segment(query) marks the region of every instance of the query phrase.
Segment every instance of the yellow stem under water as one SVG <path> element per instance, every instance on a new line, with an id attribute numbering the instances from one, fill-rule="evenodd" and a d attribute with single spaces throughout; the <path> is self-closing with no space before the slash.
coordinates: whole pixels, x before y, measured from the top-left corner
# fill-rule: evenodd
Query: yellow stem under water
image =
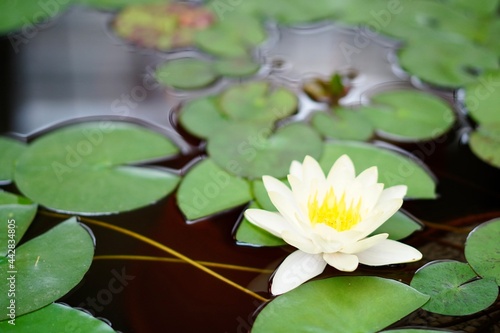
<path id="1" fill-rule="evenodd" d="M 148 244 L 161 250 L 197 268 L 214 277 L 239 290 L 261 301 L 266 302 L 269 300 L 254 292 L 244 287 L 221 275 L 190 258 L 158 242 L 147 237 L 127 229 L 123 228 L 104 222 L 83 217 L 79 217 L 81 221 L 115 231 L 124 234 Z M 43 211 L 43 214 L 50 216 L 65 218 L 69 217 L 69 215 L 62 214 Z"/>

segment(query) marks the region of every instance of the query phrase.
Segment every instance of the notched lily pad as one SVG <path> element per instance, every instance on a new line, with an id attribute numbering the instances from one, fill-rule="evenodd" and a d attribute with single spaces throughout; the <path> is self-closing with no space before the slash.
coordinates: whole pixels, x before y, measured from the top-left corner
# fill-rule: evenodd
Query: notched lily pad
<path id="1" fill-rule="evenodd" d="M 500 114 L 499 110 L 500 100 L 500 70 L 488 70 L 483 73 L 473 82 L 464 87 L 465 96 L 464 103 L 471 117 L 480 124 L 485 124 L 500 123 Z"/>
<path id="2" fill-rule="evenodd" d="M 210 61 L 194 58 L 182 58 L 169 61 L 158 67 L 155 74 L 156 78 L 160 84 L 180 89 L 198 89 L 208 86 L 213 83 L 219 78 L 219 74 L 214 69 Z"/>
<path id="3" fill-rule="evenodd" d="M 487 308 L 494 303 L 498 295 L 498 287 L 494 280 L 488 279 L 479 279 L 476 274 L 468 264 L 455 261 L 434 261 L 420 268 L 415 274 L 411 282 L 411 286 L 417 290 L 432 297 L 422 308 L 428 311 L 445 315 L 462 316 L 472 314 L 478 312 Z"/>
<path id="4" fill-rule="evenodd" d="M 495 219 L 480 225 L 473 230 L 469 235 L 465 244 L 465 257 L 469 264 L 477 274 L 484 278 L 488 278 L 496 280 L 497 283 L 500 287 L 500 243 L 498 237 L 500 234 L 500 219 Z"/>
<path id="5" fill-rule="evenodd" d="M 229 123 L 229 119 L 225 118 L 220 112 L 217 102 L 217 98 L 213 96 L 208 96 L 188 101 L 183 105 L 179 115 L 179 121 L 183 128 L 190 133 L 200 138 L 206 139 L 212 134 L 217 133 L 218 129 L 221 128 Z"/>
<path id="6" fill-rule="evenodd" d="M 469 145 L 473 153 L 479 158 L 485 162 L 497 168 L 500 168 L 500 122 L 498 123 L 486 124 L 482 125 L 477 128 L 470 134 Z"/>
<path id="7" fill-rule="evenodd" d="M 1 159 L 0 168 L 0 182 L 5 181 L 9 181 L 13 179 L 14 173 L 14 164 L 18 157 L 26 150 L 27 146 L 23 143 L 13 139 L 6 137 L 0 137 L 0 161 Z"/>
<path id="8" fill-rule="evenodd" d="M 224 76 L 231 77 L 244 77 L 252 75 L 258 72 L 260 65 L 247 55 L 243 57 L 229 58 L 222 58 L 215 60 L 214 65 L 215 70 L 220 74 Z"/>
<path id="9" fill-rule="evenodd" d="M 172 192 L 179 181 L 179 177 L 163 169 L 132 165 L 156 159 L 165 158 L 177 154 L 179 150 L 169 139 L 154 131 L 129 123 L 102 121 L 74 125 L 55 130 L 35 140 L 18 160 L 15 173 L 15 182 L 21 192 L 27 197 L 41 205 L 57 211 L 74 212 L 81 214 L 106 214 L 131 210 L 154 203 Z"/>
<path id="10" fill-rule="evenodd" d="M 328 138 L 348 140 L 355 140 L 364 141 L 369 139 L 373 136 L 374 129 L 372 124 L 367 117 L 360 113 L 358 109 L 338 108 L 334 109 L 332 114 L 321 112 L 315 112 L 311 120 L 312 125 L 323 135 Z"/>

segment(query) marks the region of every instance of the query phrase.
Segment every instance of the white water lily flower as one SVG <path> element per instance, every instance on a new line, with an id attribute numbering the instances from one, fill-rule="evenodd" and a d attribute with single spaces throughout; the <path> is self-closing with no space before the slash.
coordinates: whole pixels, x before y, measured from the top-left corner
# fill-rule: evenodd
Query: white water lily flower
<path id="1" fill-rule="evenodd" d="M 245 216 L 250 222 L 281 238 L 298 249 L 285 259 L 274 275 L 271 291 L 275 296 L 293 289 L 308 280 L 320 274 L 328 264 L 342 271 L 354 271 L 359 263 L 375 266 L 417 261 L 423 256 L 418 250 L 399 242 L 387 239 L 388 233 L 383 233 L 368 237 L 401 207 L 407 188 L 403 185 L 395 186 L 384 189 L 384 184 L 377 183 L 378 173 L 376 166 L 364 171 L 356 177 L 353 163 L 347 155 L 343 155 L 334 164 L 326 177 L 319 164 L 314 158 L 307 156 L 302 164 L 296 161 L 292 163 L 288 177 L 291 189 L 279 180 L 269 176 L 264 176 L 263 181 L 269 196 L 278 212 L 255 209 L 246 209 Z"/>

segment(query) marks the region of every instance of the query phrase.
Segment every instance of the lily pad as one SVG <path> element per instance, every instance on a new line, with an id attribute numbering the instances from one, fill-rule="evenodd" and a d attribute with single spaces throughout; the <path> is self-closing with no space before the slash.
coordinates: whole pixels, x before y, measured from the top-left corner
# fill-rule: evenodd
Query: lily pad
<path id="1" fill-rule="evenodd" d="M 228 89 L 221 94 L 219 102 L 222 114 L 232 119 L 236 120 L 263 121 L 272 122 L 286 117 L 294 113 L 297 109 L 298 100 L 296 96 L 287 89 L 281 87 L 273 89 L 269 83 L 264 81 L 258 81 L 234 86 Z"/>
<path id="2" fill-rule="evenodd" d="M 404 69 L 422 80 L 435 86 L 451 88 L 457 88 L 473 82 L 477 79 L 477 72 L 498 68 L 497 55 L 492 51 L 474 44 L 464 39 L 444 39 L 437 36 L 428 35 L 423 38 L 412 40 L 399 51 L 399 60 L 400 64 Z M 423 52 L 423 50 L 432 50 L 432 52 Z"/>
<path id="3" fill-rule="evenodd" d="M 265 230 L 255 225 L 250 222 L 243 216 L 241 222 L 237 225 L 237 229 L 235 235 L 236 240 L 240 245 L 261 246 L 269 246 L 269 247 L 286 245 L 287 243 L 282 239 L 271 234 Z M 262 209 L 259 204 L 254 201 L 249 205 L 248 209 L 253 208 Z"/>
<path id="4" fill-rule="evenodd" d="M 308 126 L 300 123 L 293 123 L 277 129 L 273 134 L 269 128 L 258 125 L 236 123 L 221 129 L 218 133 L 211 136 L 207 146 L 208 153 L 219 166 L 238 175 L 252 179 L 260 178 L 264 175 L 269 175 L 279 178 L 285 177 L 288 173 L 290 165 L 293 160 L 302 160 L 307 154 L 317 159 L 321 155 L 323 144 L 318 134 Z M 230 164 L 238 166 L 232 170 L 227 169 Z"/>
<path id="5" fill-rule="evenodd" d="M 31 223 L 37 211 L 37 205 L 25 198 L 0 190 L 0 253 L 0 257 L 5 256 L 8 252 L 9 248 L 12 250 L 19 242 Z"/>
<path id="6" fill-rule="evenodd" d="M 161 84 L 175 88 L 182 89 L 198 89 L 208 86 L 214 82 L 219 78 L 219 74 L 215 72 L 211 63 L 211 62 L 195 58 L 183 58 L 172 60 L 158 67 L 155 74 L 158 81 Z"/>
<path id="7" fill-rule="evenodd" d="M 372 144 L 352 141 L 345 141 L 343 142 L 333 142 L 325 144 L 323 154 L 320 160 L 320 164 L 325 172 L 328 172 L 333 164 L 341 155 L 346 154 L 352 159 L 358 173 L 372 166 L 378 166 L 379 182 L 384 183 L 385 188 L 396 185 L 408 185 L 407 197 L 415 199 L 432 199 L 436 198 L 436 184 L 432 176 L 421 164 L 416 162 L 414 159 L 391 150 L 379 147 Z"/>
<path id="8" fill-rule="evenodd" d="M 210 159 L 205 159 L 194 166 L 188 172 L 180 184 L 177 194 L 177 202 L 181 211 L 189 221 L 212 215 L 241 205 L 251 200 L 250 184 L 245 180 L 234 176 L 219 167 Z"/>
<path id="9" fill-rule="evenodd" d="M 109 10 L 115 10 L 130 6 L 144 4 L 164 3 L 170 0 L 72 0 L 74 1 L 102 9 Z"/>
<path id="10" fill-rule="evenodd" d="M 423 229 L 423 224 L 421 223 L 415 218 L 405 211 L 401 210 L 397 212 L 377 229 L 372 233 L 374 235 L 382 233 L 389 233 L 389 239 L 400 240 L 409 236 L 414 232 L 419 231 Z"/>
<path id="11" fill-rule="evenodd" d="M 498 235 L 500 235 L 500 219 L 496 219 L 485 223 L 484 223 L 474 229 L 468 236 L 465 246 L 465 257 L 469 264 L 477 274 L 484 278 L 489 278 L 495 280 L 500 287 L 500 244 L 498 241 Z"/>
<path id="12" fill-rule="evenodd" d="M 317 333 L 344 332 L 376 332 L 399 320 L 410 313 L 416 310 L 427 301 L 429 297 L 402 283 L 377 277 L 335 277 L 306 283 L 291 291 L 276 298 L 266 305 L 257 317 L 252 329 L 252 333 L 285 332 L 313 332 Z"/>
<path id="13" fill-rule="evenodd" d="M 360 112 L 369 119 L 370 119 L 381 136 L 386 136 L 390 138 L 402 141 L 407 141 L 430 140 L 440 136 L 447 132 L 451 127 L 455 120 L 454 112 L 448 103 L 437 97 L 431 94 L 414 90 L 396 90 L 377 94 L 371 97 L 371 108 L 361 108 Z"/>
<path id="14" fill-rule="evenodd" d="M 312 125 L 323 135 L 328 138 L 365 141 L 372 137 L 374 130 L 373 126 L 366 116 L 360 113 L 359 110 L 354 110 L 345 108 L 334 109 L 334 114 L 329 114 L 321 112 L 316 112 L 313 116 L 311 120 Z"/>
<path id="15" fill-rule="evenodd" d="M 500 113 L 498 107 L 500 104 L 500 93 L 499 89 L 500 83 L 500 70 L 490 70 L 484 72 L 477 80 L 469 84 L 464 88 L 465 92 L 465 98 L 464 102 L 469 114 L 474 120 L 480 124 L 500 123 Z"/>
<path id="16" fill-rule="evenodd" d="M 451 331 L 442 329 L 438 329 L 418 328 L 406 328 L 408 329 L 402 328 L 404 329 L 385 330 L 380 333 L 440 333 L 447 333 L 445 332 L 454 333 L 452 332 L 459 333 L 456 331 Z"/>
<path id="17" fill-rule="evenodd" d="M 498 294 L 498 287 L 494 280 L 488 279 L 478 279 L 476 274 L 468 264 L 455 261 L 434 261 L 420 268 L 415 274 L 411 282 L 411 286 L 417 290 L 430 296 L 430 300 L 422 308 L 428 311 L 445 315 L 463 316 L 475 313 L 485 309 L 495 302 Z"/>
<path id="18" fill-rule="evenodd" d="M 8 257 L 0 257 L 0 278 L 3 282 L 0 286 L 1 295 L 9 295 L 9 284 L 4 281 L 15 281 L 15 297 L 0 297 L 0 305 L 2 309 L 6 309 L 14 298 L 15 302 L 16 316 L 20 316 L 26 313 L 36 310 L 49 304 L 63 296 L 79 283 L 89 268 L 94 254 L 94 240 L 88 229 L 81 226 L 74 217 L 63 222 L 41 235 L 25 243 L 16 249 L 15 262 L 9 261 Z M 0 320 L 7 319 L 7 311 L 1 311 Z"/>
<path id="19" fill-rule="evenodd" d="M 500 168 L 500 123 L 494 123 L 492 124 L 486 124 L 482 125 L 470 134 L 469 145 L 473 153 L 482 160 L 487 163 L 495 167 Z"/>
<path id="20" fill-rule="evenodd" d="M 180 122 L 186 131 L 200 138 L 206 139 L 212 134 L 217 133 L 218 129 L 221 128 L 229 123 L 227 119 L 221 115 L 220 110 L 217 104 L 217 99 L 212 96 L 203 97 L 189 101 L 183 106 L 180 112 L 179 119 Z"/>
<path id="21" fill-rule="evenodd" d="M 0 137 L 0 158 L 2 162 L 0 165 L 0 181 L 8 181 L 13 179 L 14 173 L 14 164 L 18 157 L 26 150 L 27 146 L 23 143 L 16 140 L 5 137 Z"/>
<path id="22" fill-rule="evenodd" d="M 8 321 L 4 321 L 0 322 L 0 330 L 4 333 L 26 333 L 30 332 L 45 333 L 63 332 L 94 333 L 111 333 L 115 332 L 109 325 L 85 312 L 75 309 L 63 304 L 53 303 L 36 311 L 16 318 L 15 325 L 11 325 Z"/>
<path id="23" fill-rule="evenodd" d="M 53 131 L 35 140 L 18 160 L 15 173 L 15 183 L 23 194 L 35 202 L 54 210 L 84 214 L 106 214 L 131 210 L 154 203 L 172 192 L 179 181 L 179 177 L 162 169 L 131 165 L 145 162 L 149 160 L 169 157 L 178 153 L 178 149 L 169 139 L 158 133 L 139 126 L 127 123 L 103 121 L 86 123 L 69 126 Z"/>
<path id="24" fill-rule="evenodd" d="M 252 75 L 258 72 L 261 65 L 257 63 L 251 58 L 247 56 L 246 57 L 230 58 L 223 58 L 215 60 L 214 66 L 216 71 L 220 74 L 224 76 L 231 77 L 243 77 Z"/>

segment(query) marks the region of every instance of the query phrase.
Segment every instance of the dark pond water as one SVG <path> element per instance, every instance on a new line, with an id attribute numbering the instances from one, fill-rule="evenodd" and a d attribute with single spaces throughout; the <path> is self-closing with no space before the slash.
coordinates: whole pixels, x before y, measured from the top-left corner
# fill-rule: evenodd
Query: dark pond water
<path id="1" fill-rule="evenodd" d="M 1 118 L 1 132 L 15 132 L 27 135 L 60 121 L 86 116 L 130 116 L 152 122 L 170 132 L 187 154 L 161 164 L 181 170 L 203 150 L 196 140 L 176 136 L 171 114 L 177 104 L 192 96 L 167 94 L 160 88 L 149 90 L 144 100 L 129 105 L 127 111 L 117 115 L 114 103 L 144 84 L 156 64 L 164 60 L 165 55 L 130 48 L 109 36 L 106 26 L 109 15 L 82 9 L 74 9 L 49 27 L 40 31 L 15 53 L 8 39 L 1 40 L 0 71 L 2 88 L 0 92 Z M 73 306 L 83 307 L 95 315 L 109 320 L 117 330 L 125 332 L 245 332 L 250 329 L 254 313 L 261 303 L 254 298 L 233 288 L 187 264 L 120 260 L 96 260 L 81 284 L 61 300 Z M 455 130 L 435 142 L 399 145 L 422 158 L 439 180 L 437 200 L 406 201 L 404 208 L 422 220 L 458 226 L 472 226 L 500 215 L 500 172 L 477 160 L 463 143 L 466 138 L 459 123 Z M 361 53 L 346 58 L 337 46 L 342 42 L 353 43 L 357 33 L 331 27 L 318 27 L 283 31 L 280 39 L 261 52 L 268 63 L 279 59 L 283 66 L 272 78 L 297 89 L 303 79 L 319 74 L 326 75 L 336 70 L 356 69 L 360 74 L 353 80 L 353 87 L 345 103 L 359 103 L 366 92 L 384 83 L 402 80 L 392 70 L 388 58 L 390 42 L 378 43 L 371 40 Z M 291 249 L 252 248 L 237 245 L 231 234 L 244 206 L 195 224 L 187 224 L 176 206 L 175 194 L 150 207 L 117 215 L 97 218 L 143 234 L 193 259 L 273 270 Z M 166 256 L 162 252 L 127 236 L 92 226 L 97 240 L 96 255 L 123 254 L 153 256 Z M 269 273 L 240 272 L 218 268 L 213 270 L 267 298 Z M 427 229 L 410 238 L 408 242 L 417 246 L 430 258 L 449 258 L 438 252 L 429 253 L 427 246 L 431 243 L 440 244 L 446 254 L 445 233 Z M 355 274 L 376 274 L 408 281 L 421 263 L 376 270 L 363 268 Z M 39 214 L 27 235 L 32 237 L 46 230 L 61 220 Z M 299 118 L 318 105 L 304 101 Z M 334 269 L 327 269 L 322 276 L 339 274 Z M 446 98 L 453 102 L 453 93 L 442 93 Z M 459 250 L 453 259 L 462 259 Z M 5 189 L 17 191 L 11 184 Z"/>

